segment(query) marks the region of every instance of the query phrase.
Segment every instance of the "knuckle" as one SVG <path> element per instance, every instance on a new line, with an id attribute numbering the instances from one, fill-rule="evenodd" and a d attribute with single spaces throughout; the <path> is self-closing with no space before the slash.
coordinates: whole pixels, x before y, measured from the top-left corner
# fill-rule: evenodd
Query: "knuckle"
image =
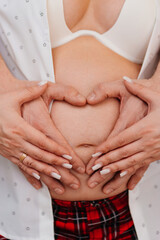
<path id="1" fill-rule="evenodd" d="M 23 164 L 19 161 L 18 160 L 17 165 L 20 169 L 21 168 Z"/>
<path id="2" fill-rule="evenodd" d="M 51 161 L 50 159 L 50 164 L 55 165 L 60 165 L 61 163 L 59 159 L 55 157 L 52 157 Z"/>
<path id="3" fill-rule="evenodd" d="M 15 124 L 17 125 L 13 125 L 11 128 L 5 129 L 4 129 L 6 136 L 10 136 L 8 137 L 15 135 L 21 136 L 21 138 L 24 134 L 24 131 L 22 126 L 18 124 Z"/>
<path id="4" fill-rule="evenodd" d="M 43 173 L 49 176 L 51 176 L 51 172 L 52 172 L 50 169 L 50 167 L 44 166 L 42 166 L 41 169 L 41 173 Z"/>
<path id="5" fill-rule="evenodd" d="M 138 163 L 137 159 L 133 158 L 132 157 L 129 161 L 130 165 L 133 166 L 131 165 L 136 165 Z"/>
<path id="6" fill-rule="evenodd" d="M 42 149 L 46 148 L 45 147 L 45 141 L 41 139 L 38 141 L 38 146 Z"/>
<path id="7" fill-rule="evenodd" d="M 18 162 L 17 165 L 20 169 L 26 172 L 27 167 L 22 163 L 20 162 Z"/>
<path id="8" fill-rule="evenodd" d="M 111 145 L 108 141 L 104 143 L 100 148 L 101 150 L 99 151 L 102 151 L 104 153 L 108 152 L 108 151 L 111 147 Z"/>
<path id="9" fill-rule="evenodd" d="M 145 161 L 141 161 L 139 164 L 140 167 L 144 167 L 145 165 Z"/>
<path id="10" fill-rule="evenodd" d="M 120 152 L 120 156 L 123 157 L 127 157 L 128 155 L 128 151 L 125 149 L 124 149 Z"/>
<path id="11" fill-rule="evenodd" d="M 119 165 L 115 163 L 113 166 L 112 170 L 115 172 L 121 171 L 120 170 L 120 166 Z"/>
<path id="12" fill-rule="evenodd" d="M 33 160 L 25 159 L 23 160 L 23 164 L 24 164 L 29 167 L 34 168 L 35 164 Z"/>
<path id="13" fill-rule="evenodd" d="M 121 138 L 118 139 L 117 142 L 119 146 L 121 146 L 125 145 L 125 139 L 121 137 Z"/>
<path id="14" fill-rule="evenodd" d="M 136 172 L 137 168 L 138 167 L 135 166 L 131 167 L 131 168 L 127 170 L 130 175 L 134 174 Z"/>
<path id="15" fill-rule="evenodd" d="M 100 162 L 102 162 L 103 166 L 104 166 L 112 162 L 112 156 L 110 154 L 106 155 L 108 154 L 104 155 L 101 159 Z"/>
<path id="16" fill-rule="evenodd" d="M 38 160 L 44 160 L 44 155 L 40 152 L 35 152 L 34 154 L 34 158 Z"/>
<path id="17" fill-rule="evenodd" d="M 155 142 L 154 139 L 147 139 L 149 140 L 145 142 L 145 146 L 147 147 L 151 147 L 154 146 Z"/>
<path id="18" fill-rule="evenodd" d="M 148 126 L 143 128 L 142 128 L 140 132 L 140 134 L 144 136 L 145 135 L 146 135 L 150 134 L 154 132 L 154 127 L 152 126 Z"/>
<path id="19" fill-rule="evenodd" d="M 143 161 L 143 166 L 149 165 L 153 160 L 152 159 L 148 159 Z"/>

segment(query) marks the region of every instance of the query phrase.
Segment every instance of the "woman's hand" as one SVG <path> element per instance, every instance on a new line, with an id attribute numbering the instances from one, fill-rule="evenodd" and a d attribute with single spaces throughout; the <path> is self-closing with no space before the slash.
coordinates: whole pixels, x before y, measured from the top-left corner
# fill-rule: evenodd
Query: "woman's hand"
<path id="1" fill-rule="evenodd" d="M 115 172 L 123 170 L 121 173 L 121 177 L 129 174 L 137 169 L 137 163 L 139 167 L 148 166 L 152 162 L 158 160 L 160 157 L 160 129 L 159 125 L 160 109 L 160 94 L 154 90 L 150 90 L 149 88 L 139 84 L 134 83 L 130 83 L 124 82 L 127 90 L 138 97 L 148 104 L 148 114 L 141 120 L 132 126 L 120 133 L 116 136 L 111 138 L 97 148 L 101 152 L 105 154 L 99 158 L 95 161 L 96 165 L 99 164 L 103 167 L 101 174 L 104 175 L 108 172 Z"/>
<path id="2" fill-rule="evenodd" d="M 0 98 L 0 146 L 1 144 L 0 150 L 0 154 L 10 160 L 15 164 L 20 165 L 21 163 L 19 160 L 23 152 L 25 152 L 24 148 L 25 148 L 26 144 L 32 143 L 34 132 L 36 135 L 36 143 L 38 144 L 40 143 L 39 139 L 44 140 L 41 135 L 38 131 L 35 133 L 33 128 L 26 123 L 21 116 L 21 107 L 24 103 L 32 100 L 39 97 L 46 89 L 47 85 L 37 86 L 14 91 L 6 93 L 1 93 Z M 37 172 L 27 168 L 27 172 L 32 175 L 37 174 Z M 38 174 L 37 177 L 38 179 Z"/>
<path id="3" fill-rule="evenodd" d="M 37 158 L 43 160 L 47 156 L 50 160 L 52 164 L 58 164 L 59 162 L 68 164 L 68 160 L 63 157 L 69 156 L 69 150 L 60 145 L 52 140 L 41 132 L 37 130 L 31 126 L 22 118 L 21 113 L 21 106 L 26 102 L 30 102 L 34 99 L 39 97 L 43 93 L 47 86 L 37 86 L 33 87 L 11 91 L 7 93 L 2 93 L 0 97 L 0 113 L 1 111 L 0 120 L 0 145 L 1 143 L 0 154 L 7 158 L 31 175 L 38 179 L 39 179 L 39 174 L 34 168 L 33 170 L 34 165 L 31 160 L 30 157 L 36 161 Z M 24 152 L 27 156 L 24 160 L 29 162 L 30 167 L 26 167 L 23 163 L 19 161 L 19 160 Z M 59 177 L 59 172 L 54 168 L 54 177 Z M 83 162 L 79 165 L 83 166 Z"/>
<path id="4" fill-rule="evenodd" d="M 103 101 L 107 98 L 110 97 L 115 97 L 121 100 L 120 105 L 120 114 L 118 119 L 110 135 L 107 140 L 109 141 L 109 139 L 115 136 L 121 132 L 128 127 L 132 125 L 136 122 L 141 119 L 146 115 L 147 109 L 147 105 L 140 99 L 133 95 L 128 92 L 124 85 L 123 80 L 117 80 L 119 81 L 109 82 L 105 82 L 98 85 L 96 87 L 92 93 L 88 96 L 87 100 L 89 104 L 96 104 Z M 137 169 L 138 169 L 131 179 L 128 184 L 128 189 L 133 189 L 138 182 L 139 182 L 147 168 L 145 167 L 140 168 L 139 164 L 138 166 L 137 164 Z M 116 177 L 106 184 L 106 188 L 111 187 L 109 186 L 114 186 L 114 190 L 119 188 L 119 181 L 121 184 L 122 180 L 125 185 L 126 185 L 125 178 L 121 179 L 119 173 L 116 173 Z M 87 171 L 90 175 L 93 171 L 92 168 L 95 164 L 95 162 L 97 158 L 93 157 L 87 166 Z M 94 173 L 88 182 L 91 183 L 94 181 L 100 183 L 103 181 L 103 178 L 96 178 Z M 151 84 L 151 81 L 147 80 L 141 80 L 142 82 L 146 84 L 146 85 Z M 97 151 L 95 152 L 98 152 L 98 148 Z M 134 173 L 135 171 L 131 172 Z M 153 82 L 152 85 L 154 85 Z"/>
<path id="5" fill-rule="evenodd" d="M 82 173 L 86 170 L 82 161 L 75 153 L 65 139 L 58 130 L 54 124 L 53 120 L 51 118 L 48 110 L 48 106 L 51 99 L 58 100 L 64 100 L 71 104 L 81 106 L 85 104 L 86 102 L 85 98 L 77 92 L 74 88 L 60 84 L 47 83 L 49 84 L 49 86 L 43 95 L 44 100 L 48 104 L 46 106 L 42 98 L 37 99 L 24 105 L 23 110 L 23 117 L 28 123 L 62 146 L 68 149 L 69 155 L 73 158 L 68 161 L 60 158 L 51 154 L 46 153 L 38 155 L 33 159 L 29 156 L 23 160 L 23 164 L 27 166 L 31 166 L 39 172 L 47 175 L 48 177 L 43 179 L 49 179 L 49 175 L 52 176 L 52 172 L 55 172 L 52 164 L 62 166 L 69 169 L 73 166 L 73 169 L 81 173 Z M 66 169 L 63 175 L 60 180 L 61 182 L 65 181 L 65 185 L 66 184 L 75 189 L 77 184 L 77 189 L 80 184 L 78 179 L 76 178 Z M 57 182 L 50 179 L 51 185 L 56 187 Z M 29 178 L 29 179 L 33 182 L 33 179 Z M 60 184 L 59 182 L 57 189 Z M 63 190 L 61 185 L 61 189 Z M 55 168 L 58 169 L 58 167 Z"/>

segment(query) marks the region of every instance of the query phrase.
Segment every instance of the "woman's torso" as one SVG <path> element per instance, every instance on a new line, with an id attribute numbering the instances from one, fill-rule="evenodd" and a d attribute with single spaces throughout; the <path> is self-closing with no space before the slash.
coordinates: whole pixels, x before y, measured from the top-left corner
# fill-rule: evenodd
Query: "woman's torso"
<path id="1" fill-rule="evenodd" d="M 114 81 L 120 79 L 125 75 L 133 78 L 137 78 L 139 72 L 142 64 L 134 63 L 126 58 L 121 56 L 109 48 L 105 46 L 92 36 L 81 36 L 69 42 L 53 49 L 52 50 L 56 82 L 74 86 L 82 95 L 87 96 L 98 83 Z M 84 162 L 87 166 L 87 164 L 95 150 L 95 147 L 106 139 L 113 128 L 119 114 L 119 102 L 115 99 L 109 99 L 95 106 L 75 107 L 63 102 L 54 102 L 52 109 L 52 117 L 56 125 L 74 150 Z M 64 15 L 67 26 L 73 33 L 81 29 L 87 29 L 102 33 L 107 31 L 113 27 L 119 16 L 125 1 L 123 0 L 116 2 L 110 0 L 106 1 L 103 0 L 99 1 L 95 0 L 91 1 L 87 0 L 83 1 L 64 0 Z M 81 175 L 72 170 L 73 174 L 79 178 L 82 186 L 77 190 L 73 190 L 65 186 L 66 190 L 64 194 L 60 196 L 52 193 L 52 197 L 65 200 L 90 200 L 101 199 L 107 197 L 102 191 L 102 188 L 106 180 L 96 188 L 90 189 L 87 185 L 87 183 L 89 176 L 86 174 Z M 117 193 L 124 190 L 123 186 Z M 110 173 L 110 177 L 114 176 Z"/>

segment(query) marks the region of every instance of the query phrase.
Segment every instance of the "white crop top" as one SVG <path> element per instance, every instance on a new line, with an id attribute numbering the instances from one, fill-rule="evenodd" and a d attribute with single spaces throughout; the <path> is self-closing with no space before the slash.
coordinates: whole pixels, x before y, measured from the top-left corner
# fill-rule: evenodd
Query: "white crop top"
<path id="1" fill-rule="evenodd" d="M 56 48 L 73 40 L 78 37 L 83 36 L 92 36 L 109 48 L 118 54 L 131 61 L 137 63 L 142 64 L 148 45 L 154 27 L 156 16 L 156 5 L 155 0 L 125 0 L 125 1 L 119 16 L 116 22 L 109 30 L 102 34 L 92 30 L 79 30 L 73 33 L 71 31 L 66 24 L 64 15 L 64 11 L 63 0 L 48 0 L 48 16 L 50 31 L 51 44 L 52 48 Z"/>

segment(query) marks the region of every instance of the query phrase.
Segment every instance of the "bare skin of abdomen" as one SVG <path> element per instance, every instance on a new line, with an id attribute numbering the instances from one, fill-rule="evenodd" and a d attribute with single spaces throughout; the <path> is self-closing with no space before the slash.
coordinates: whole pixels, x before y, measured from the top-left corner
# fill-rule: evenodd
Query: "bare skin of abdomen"
<path id="1" fill-rule="evenodd" d="M 124 76 L 128 76 L 132 78 L 136 78 L 140 70 L 140 65 L 133 63 L 110 50 L 92 37 L 82 36 L 62 46 L 56 48 L 52 50 L 53 59 L 56 79 L 56 82 L 72 86 L 78 90 L 82 94 L 86 97 L 93 89 L 98 84 L 102 82 L 111 82 L 120 79 Z M 104 141 L 109 135 L 112 130 L 119 115 L 119 101 L 112 98 L 94 106 L 88 105 L 81 107 L 72 106 L 64 102 L 54 102 L 51 113 L 52 118 L 57 127 L 78 155 L 83 161 L 86 166 L 95 150 L 95 147 Z M 106 198 L 108 196 L 102 192 L 102 187 L 108 179 L 113 177 L 112 173 L 108 175 L 104 182 L 93 189 L 89 188 L 87 184 L 89 177 L 87 174 L 78 174 L 75 170 L 70 171 L 79 179 L 81 184 L 79 190 L 74 190 L 66 186 L 64 194 L 60 195 L 56 195 L 55 193 L 51 193 L 53 198 L 72 201 L 75 200 L 93 200 Z M 117 194 L 125 190 L 123 187 L 117 191 Z"/>

